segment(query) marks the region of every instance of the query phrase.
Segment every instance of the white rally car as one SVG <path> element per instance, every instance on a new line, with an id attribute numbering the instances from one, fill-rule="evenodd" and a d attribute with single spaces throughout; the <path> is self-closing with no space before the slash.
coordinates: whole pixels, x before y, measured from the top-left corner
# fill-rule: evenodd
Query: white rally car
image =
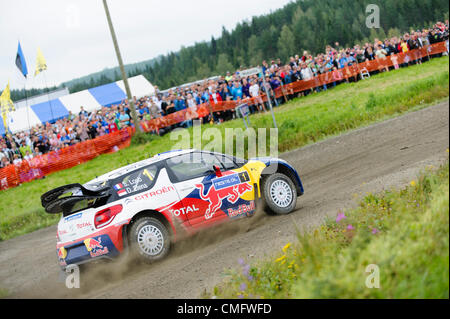
<path id="1" fill-rule="evenodd" d="M 47 213 L 57 214 L 62 213 L 57 232 L 57 254 L 61 268 L 71 264 L 80 264 L 100 258 L 114 258 L 126 250 L 136 256 L 147 261 L 156 261 L 166 256 L 173 242 L 186 235 L 191 235 L 204 228 L 210 227 L 231 219 L 247 216 L 252 216 L 255 211 L 256 201 L 260 198 L 265 212 L 277 214 L 287 214 L 295 209 L 297 197 L 303 194 L 303 187 L 297 171 L 285 161 L 277 158 L 255 158 L 247 161 L 219 153 L 191 150 L 180 150 L 167 152 L 113 171 L 84 184 L 71 184 L 54 189 L 41 195 L 41 202 Z"/>

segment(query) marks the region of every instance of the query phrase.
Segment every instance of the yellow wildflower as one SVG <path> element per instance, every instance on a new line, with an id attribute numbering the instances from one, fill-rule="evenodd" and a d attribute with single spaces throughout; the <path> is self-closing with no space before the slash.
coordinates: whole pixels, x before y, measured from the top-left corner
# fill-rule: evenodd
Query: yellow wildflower
<path id="1" fill-rule="evenodd" d="M 287 250 L 291 245 L 291 243 L 289 243 L 285 245 L 282 249 L 282 250 L 285 254 Z"/>
<path id="2" fill-rule="evenodd" d="M 284 255 L 280 257 L 275 260 L 275 262 L 280 262 L 284 260 L 285 258 L 286 260 L 286 255 Z"/>

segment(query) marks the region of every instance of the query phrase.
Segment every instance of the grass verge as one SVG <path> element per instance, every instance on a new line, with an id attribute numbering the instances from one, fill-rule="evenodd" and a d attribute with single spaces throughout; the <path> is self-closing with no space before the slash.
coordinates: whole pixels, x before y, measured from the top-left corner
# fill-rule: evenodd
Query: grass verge
<path id="1" fill-rule="evenodd" d="M 234 298 L 389 298 L 449 298 L 449 167 L 448 162 L 437 170 L 428 167 L 417 180 L 413 180 L 408 186 L 400 190 L 387 191 L 378 195 L 370 194 L 364 198 L 356 209 L 339 213 L 336 219 L 330 219 L 323 225 L 316 229 L 297 235 L 298 241 L 293 244 L 288 243 L 282 249 L 282 253 L 273 259 L 259 262 L 251 266 L 240 260 L 241 269 L 231 271 L 227 279 L 203 297 Z M 378 269 L 378 289 L 375 285 L 377 281 L 373 266 L 368 265 L 375 265 Z M 371 288 L 366 287 L 366 280 Z"/>
<path id="2" fill-rule="evenodd" d="M 366 80 L 348 84 L 343 84 L 324 92 L 312 94 L 303 98 L 295 99 L 280 107 L 275 108 L 275 114 L 279 129 L 278 136 L 278 151 L 282 152 L 294 149 L 326 138 L 428 106 L 449 97 L 449 61 L 447 56 L 414 66 L 376 75 Z M 60 216 L 46 214 L 40 204 L 40 195 L 55 187 L 75 182 L 84 183 L 107 172 L 130 163 L 147 158 L 152 155 L 169 150 L 179 142 L 171 139 L 169 134 L 163 137 L 150 137 L 150 142 L 143 145 L 135 144 L 114 154 L 104 154 L 88 162 L 69 169 L 51 174 L 44 179 L 22 184 L 21 186 L 0 192 L 0 240 L 6 240 L 56 223 Z M 209 128 L 219 128 L 222 139 L 225 143 L 225 129 L 230 128 L 244 128 L 243 120 L 238 119 L 218 125 L 202 125 L 202 132 Z M 251 126 L 255 128 L 272 128 L 272 118 L 269 113 L 251 116 Z M 210 137 L 202 135 L 202 147 L 211 141 Z M 189 133 L 191 143 L 187 147 L 196 146 L 192 142 L 192 128 L 184 132 Z M 218 143 L 219 149 L 225 152 L 224 143 Z"/>
<path id="3" fill-rule="evenodd" d="M 5 289 L 0 288 L 0 299 L 4 298 L 8 296 L 8 291 Z"/>

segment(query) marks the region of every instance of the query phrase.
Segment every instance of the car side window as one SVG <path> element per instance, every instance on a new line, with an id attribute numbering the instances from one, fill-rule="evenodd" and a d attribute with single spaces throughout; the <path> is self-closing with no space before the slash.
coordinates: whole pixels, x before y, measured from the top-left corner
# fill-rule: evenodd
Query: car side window
<path id="1" fill-rule="evenodd" d="M 155 182 L 159 170 L 157 165 L 152 165 L 139 169 L 114 180 L 112 186 L 114 190 L 120 198 L 139 192 L 141 192 L 151 188 Z"/>
<path id="2" fill-rule="evenodd" d="M 213 154 L 204 152 L 195 152 L 191 153 L 178 156 L 171 158 L 166 161 L 168 167 L 178 182 L 184 181 L 195 178 L 209 175 L 214 173 L 213 165 L 216 165 L 222 168 L 222 166 L 220 162 Z"/>
<path id="3" fill-rule="evenodd" d="M 222 164 L 224 169 L 227 170 L 238 168 L 238 166 L 235 162 L 233 158 L 233 157 L 227 155 L 219 154 L 215 154 Z"/>

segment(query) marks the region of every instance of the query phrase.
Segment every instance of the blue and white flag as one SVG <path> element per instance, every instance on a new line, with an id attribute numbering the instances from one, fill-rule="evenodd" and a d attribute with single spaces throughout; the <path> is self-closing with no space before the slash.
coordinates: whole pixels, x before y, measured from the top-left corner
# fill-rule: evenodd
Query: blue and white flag
<path id="1" fill-rule="evenodd" d="M 21 72 L 24 76 L 26 79 L 28 72 L 26 62 L 21 47 L 20 43 L 19 41 L 18 48 L 18 49 L 15 62 L 17 66 Z"/>

